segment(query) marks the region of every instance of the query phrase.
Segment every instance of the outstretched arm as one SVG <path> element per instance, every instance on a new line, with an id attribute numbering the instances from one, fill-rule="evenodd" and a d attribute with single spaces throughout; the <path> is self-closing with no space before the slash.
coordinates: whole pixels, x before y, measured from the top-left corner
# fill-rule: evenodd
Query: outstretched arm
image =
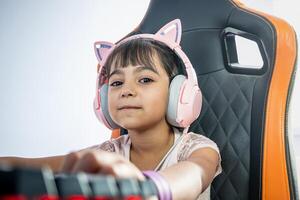
<path id="1" fill-rule="evenodd" d="M 0 164 L 6 164 L 14 166 L 26 167 L 30 167 L 39 168 L 46 166 L 50 167 L 52 171 L 57 172 L 60 170 L 62 164 L 65 157 L 66 156 L 63 155 L 59 156 L 46 157 L 38 158 L 33 158 L 13 157 L 0 157 Z"/>
<path id="2" fill-rule="evenodd" d="M 219 157 L 217 152 L 211 148 L 200 148 L 202 149 L 195 150 L 186 161 L 182 161 L 163 170 L 159 172 L 165 179 L 169 183 L 172 194 L 174 200 L 179 199 L 196 199 L 202 191 L 203 191 L 207 188 L 212 181 L 216 173 L 219 161 Z"/>

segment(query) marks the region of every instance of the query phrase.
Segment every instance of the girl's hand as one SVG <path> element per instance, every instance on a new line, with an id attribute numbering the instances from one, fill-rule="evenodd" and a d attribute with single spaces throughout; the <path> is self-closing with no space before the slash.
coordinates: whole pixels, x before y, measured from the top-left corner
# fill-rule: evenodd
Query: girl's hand
<path id="1" fill-rule="evenodd" d="M 123 157 L 117 154 L 103 151 L 95 150 L 85 150 L 77 152 L 73 152 L 67 155 L 63 163 L 61 170 L 62 172 L 75 173 L 79 172 L 96 173 L 104 174 L 108 175 L 112 175 L 119 178 L 136 178 L 140 180 L 145 180 L 145 177 L 137 167 Z"/>

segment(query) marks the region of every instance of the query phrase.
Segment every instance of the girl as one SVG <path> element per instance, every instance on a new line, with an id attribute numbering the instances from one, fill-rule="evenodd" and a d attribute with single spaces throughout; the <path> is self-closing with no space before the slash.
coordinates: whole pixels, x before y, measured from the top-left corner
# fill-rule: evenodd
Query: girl
<path id="1" fill-rule="evenodd" d="M 215 176 L 221 172 L 219 149 L 214 142 L 203 136 L 187 131 L 189 126 L 199 116 L 201 105 L 201 95 L 194 70 L 188 59 L 181 50 L 179 45 L 181 37 L 181 27 L 180 20 L 176 19 L 163 27 L 154 35 L 150 34 L 144 34 L 132 36 L 123 40 L 116 45 L 106 42 L 95 42 L 95 48 L 100 67 L 98 71 L 97 92 L 94 105 L 97 116 L 110 129 L 123 128 L 127 130 L 128 134 L 89 148 L 63 156 L 27 161 L 33 165 L 39 165 L 43 162 L 50 164 L 53 170 L 57 170 L 61 166 L 59 171 L 75 173 L 81 171 L 92 173 L 110 174 L 120 178 L 131 177 L 140 179 L 151 178 L 158 187 L 160 199 L 210 199 L 210 184 Z"/>

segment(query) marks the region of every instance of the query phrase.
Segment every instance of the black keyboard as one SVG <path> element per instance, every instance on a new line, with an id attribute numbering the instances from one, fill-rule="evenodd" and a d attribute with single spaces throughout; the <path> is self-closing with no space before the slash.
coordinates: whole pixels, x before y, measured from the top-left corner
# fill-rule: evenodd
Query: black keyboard
<path id="1" fill-rule="evenodd" d="M 106 175 L 99 175 L 83 173 L 69 174 L 53 174 L 51 170 L 47 168 L 41 169 L 0 166 L 0 200 L 62 200 L 134 200 L 157 199 L 157 191 L 155 185 L 151 180 L 141 181 L 134 179 L 121 179 Z"/>

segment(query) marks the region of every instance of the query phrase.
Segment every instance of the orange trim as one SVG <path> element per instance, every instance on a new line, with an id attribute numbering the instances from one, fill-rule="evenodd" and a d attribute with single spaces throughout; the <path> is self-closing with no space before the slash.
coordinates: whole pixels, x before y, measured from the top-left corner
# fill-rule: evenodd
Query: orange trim
<path id="1" fill-rule="evenodd" d="M 286 109 L 289 86 L 296 59 L 296 37 L 293 28 L 286 22 L 280 19 L 264 13 L 247 8 L 242 3 L 237 0 L 233 0 L 238 6 L 264 17 L 270 21 L 275 28 L 277 37 L 276 56 L 275 64 L 268 95 L 265 126 L 264 139 L 262 182 L 262 200 L 272 200 L 276 199 L 285 200 L 290 199 L 290 191 L 287 172 L 285 148 L 285 135 Z"/>
<path id="2" fill-rule="evenodd" d="M 111 134 L 111 138 L 118 138 L 120 135 L 120 129 L 114 129 Z"/>

